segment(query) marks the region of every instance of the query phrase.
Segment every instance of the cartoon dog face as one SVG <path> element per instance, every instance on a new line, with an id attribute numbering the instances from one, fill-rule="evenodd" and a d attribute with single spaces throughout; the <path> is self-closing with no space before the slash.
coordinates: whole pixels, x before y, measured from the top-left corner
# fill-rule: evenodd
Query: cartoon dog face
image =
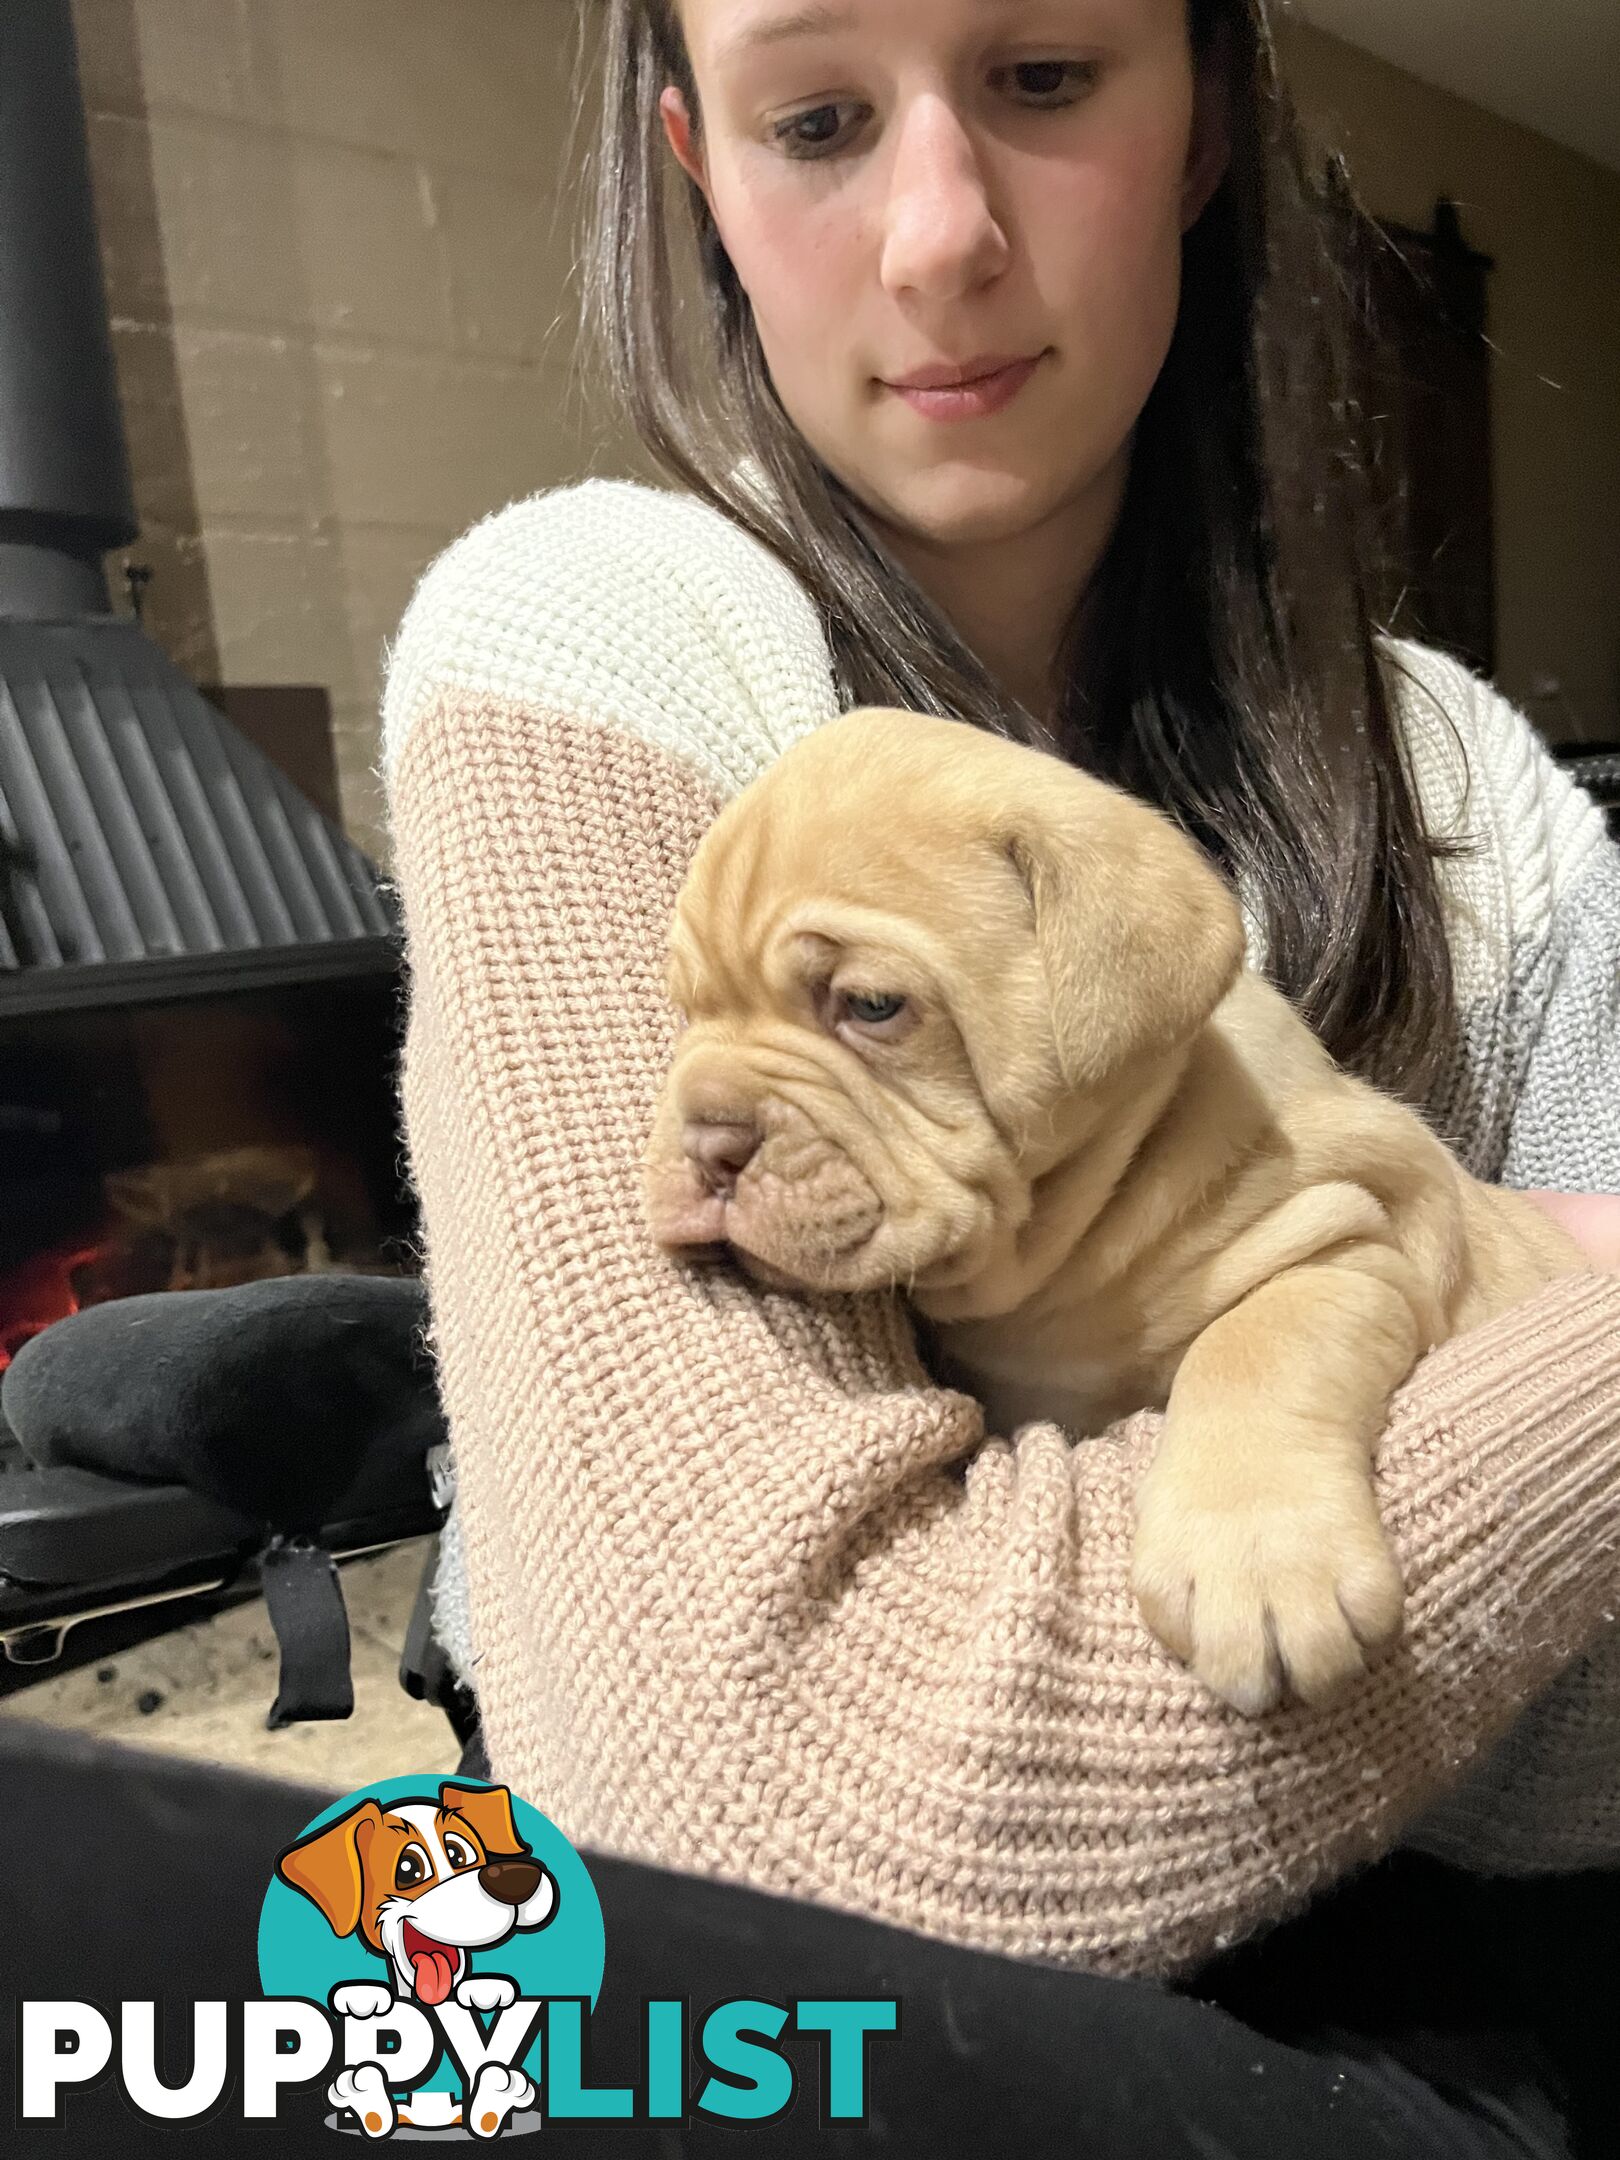
<path id="1" fill-rule="evenodd" d="M 277 1860 L 278 1877 L 313 1901 L 338 1937 L 354 1934 L 388 1963 L 396 1994 L 433 2006 L 446 2000 L 467 1969 L 470 1951 L 503 1942 L 517 1929 L 539 1929 L 555 1915 L 556 1881 L 523 1843 L 516 1828 L 508 1788 L 475 1789 L 448 1782 L 441 1784 L 437 1805 L 431 1798 L 398 1800 L 385 1808 L 369 1797 L 344 1816 L 286 1850 Z"/>

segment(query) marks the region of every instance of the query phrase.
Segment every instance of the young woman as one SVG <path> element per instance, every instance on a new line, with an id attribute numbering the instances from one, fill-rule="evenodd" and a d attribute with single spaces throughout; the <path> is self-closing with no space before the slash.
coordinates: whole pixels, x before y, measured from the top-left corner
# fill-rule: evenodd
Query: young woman
<path id="1" fill-rule="evenodd" d="M 1073 2063 L 1076 2138 L 1088 2151 L 1292 2150 L 1219 2141 L 1268 2065 L 1302 2151 L 1561 2151 L 1555 2066 L 1507 2000 L 1531 1953 L 1492 1966 L 1497 2044 L 1421 2083 L 1266 2044 L 1230 2020 L 1212 2056 L 1155 2026 L 1150 2058 L 1199 2084 L 1144 2099 L 1144 1974 L 1240 1999 L 1264 2029 L 1307 2037 L 1359 2013 L 1303 2009 L 1298 1972 L 1339 1970 L 1349 1936 L 1295 1959 L 1286 2006 L 1230 1948 L 1404 1837 L 1451 1862 L 1534 1875 L 1620 1859 L 1620 1580 L 1620 1276 L 1579 1276 L 1427 1358 L 1393 1404 L 1377 1475 L 1409 1587 L 1406 1636 L 1341 1706 L 1246 1721 L 1210 1697 L 1145 1635 L 1126 1582 L 1134 1483 L 1161 1423 L 1148 1411 L 1077 1447 L 1050 1424 L 986 1437 L 978 1407 L 929 1377 L 901 1301 L 766 1293 L 720 1260 L 676 1268 L 653 1250 L 639 1218 L 639 1152 L 677 1024 L 662 990 L 663 929 L 688 860 L 713 811 L 801 733 L 858 701 L 947 711 L 1078 759 L 1163 805 L 1235 879 L 1262 965 L 1343 1063 L 1425 1111 L 1476 1174 L 1548 1191 L 1599 1267 L 1620 1260 L 1620 853 L 1519 712 L 1458 664 L 1379 632 L 1332 257 L 1346 192 L 1308 180 L 1255 0 L 612 0 L 592 250 L 594 311 L 626 409 L 677 491 L 596 480 L 509 508 L 464 538 L 423 580 L 391 661 L 384 760 L 412 969 L 402 1095 L 459 1486 L 440 1581 L 440 1627 L 479 1700 L 492 1768 L 584 1843 L 894 1921 L 921 1934 L 1074 1968 L 1075 2009 L 1122 2079 Z M 1375 1930 L 1360 1964 L 1386 2008 L 1398 1983 Z"/>

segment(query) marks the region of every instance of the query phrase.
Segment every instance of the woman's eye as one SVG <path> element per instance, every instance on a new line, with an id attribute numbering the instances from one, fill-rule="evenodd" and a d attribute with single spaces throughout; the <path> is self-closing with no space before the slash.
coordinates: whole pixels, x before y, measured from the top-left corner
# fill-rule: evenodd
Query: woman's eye
<path id="1" fill-rule="evenodd" d="M 837 117 L 841 109 L 837 104 L 829 103 L 796 114 L 776 124 L 772 131 L 773 138 L 784 147 L 789 156 L 815 158 L 835 145 L 838 138 Z"/>
<path id="2" fill-rule="evenodd" d="M 1094 87 L 1098 65 L 1093 61 L 1039 60 L 1019 63 L 994 71 L 994 78 L 1011 77 L 1016 94 L 1022 99 L 1041 101 L 1037 109 L 1062 109 Z M 838 115 L 847 110 L 860 113 L 863 107 L 845 108 L 832 101 L 796 113 L 774 125 L 771 136 L 790 156 L 810 159 L 826 155 L 842 146 Z"/>
<path id="3" fill-rule="evenodd" d="M 850 1016 L 866 1024 L 878 1024 L 895 1017 L 904 1009 L 906 1001 L 903 996 L 893 995 L 868 997 L 853 993 L 846 993 L 844 1001 Z"/>
<path id="4" fill-rule="evenodd" d="M 1025 96 L 1044 100 L 1054 98 L 1066 90 L 1071 94 L 1062 100 L 1066 104 L 1091 86 L 1096 74 L 1096 63 L 1058 60 L 1017 63 L 1005 72 L 1017 79 L 1016 88 Z"/>

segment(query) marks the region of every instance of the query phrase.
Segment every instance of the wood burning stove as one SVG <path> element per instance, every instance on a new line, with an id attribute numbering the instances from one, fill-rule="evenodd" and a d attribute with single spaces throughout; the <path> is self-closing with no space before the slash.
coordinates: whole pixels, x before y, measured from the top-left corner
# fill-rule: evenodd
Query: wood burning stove
<path id="1" fill-rule="evenodd" d="M 394 892 L 373 863 L 187 681 L 137 623 L 112 614 L 102 555 L 137 534 L 95 229 L 69 0 L 8 0 L 0 10 L 0 1371 L 50 1340 L 91 1341 L 86 1315 L 126 1299 L 154 1317 L 159 1354 L 164 1301 L 308 1276 L 386 1279 L 396 1331 L 402 1295 L 421 1318 L 414 1221 L 396 1118 L 400 937 Z M 73 1620 L 237 1578 L 274 1528 L 231 1497 L 28 1455 L 0 1418 L 0 1638 L 13 1656 L 51 1652 Z M 340 1506 L 341 1536 L 369 1545 L 434 1529 L 440 1518 L 420 1462 L 415 1480 L 364 1515 Z"/>

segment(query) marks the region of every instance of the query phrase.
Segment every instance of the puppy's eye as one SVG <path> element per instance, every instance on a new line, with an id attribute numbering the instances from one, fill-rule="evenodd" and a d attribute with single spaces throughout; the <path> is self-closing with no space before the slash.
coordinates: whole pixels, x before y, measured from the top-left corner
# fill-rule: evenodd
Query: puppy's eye
<path id="1" fill-rule="evenodd" d="M 905 1008 L 906 1000 L 903 996 L 893 995 L 868 997 L 855 993 L 845 993 L 844 1003 L 850 1017 L 869 1025 L 880 1024 L 896 1017 Z"/>
<path id="2" fill-rule="evenodd" d="M 414 1845 L 406 1847 L 396 1864 L 395 1879 L 395 1888 L 399 1890 L 414 1888 L 430 1878 L 431 1871 L 425 1855 L 420 1847 Z"/>
<path id="3" fill-rule="evenodd" d="M 454 1837 L 445 1837 L 445 1850 L 447 1859 L 452 1868 L 460 1869 L 472 1865 L 477 1857 L 462 1841 Z"/>

